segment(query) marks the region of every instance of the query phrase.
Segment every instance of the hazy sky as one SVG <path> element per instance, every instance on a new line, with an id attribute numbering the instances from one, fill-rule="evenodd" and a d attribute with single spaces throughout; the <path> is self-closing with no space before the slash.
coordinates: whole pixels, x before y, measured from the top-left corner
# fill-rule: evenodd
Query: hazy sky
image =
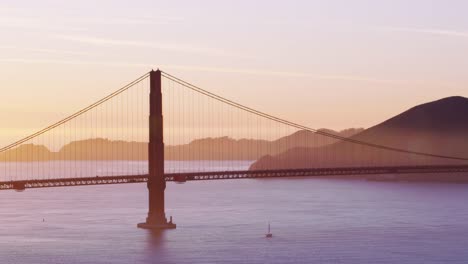
<path id="1" fill-rule="evenodd" d="M 94 0 L 66 1 L 18 1 L 0 0 L 0 130 L 21 135 L 67 115 L 105 95 L 153 68 L 157 67 L 211 91 L 266 112 L 316 128 L 325 127 L 336 129 L 351 127 L 369 127 L 417 104 L 448 96 L 468 94 L 468 1 L 432 1 L 428 0 L 382 1 L 319 0 L 297 1 L 115 1 Z"/>

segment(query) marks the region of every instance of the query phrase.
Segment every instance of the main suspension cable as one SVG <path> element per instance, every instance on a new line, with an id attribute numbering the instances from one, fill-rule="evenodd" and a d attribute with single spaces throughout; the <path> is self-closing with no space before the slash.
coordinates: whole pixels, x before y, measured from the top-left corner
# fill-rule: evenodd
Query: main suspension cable
<path id="1" fill-rule="evenodd" d="M 112 93 L 105 97 L 86 107 L 63 119 L 49 126 L 30 135 L 15 142 L 0 149 L 0 153 L 4 152 L 20 145 L 57 127 L 68 122 L 85 113 L 91 110 L 107 101 L 124 92 L 149 76 L 149 73 L 145 73 L 145 74 L 133 81 Z"/>
<path id="2" fill-rule="evenodd" d="M 468 161 L 468 158 L 462 157 L 442 155 L 398 148 L 364 141 L 354 139 L 337 135 L 305 126 L 277 117 L 271 115 L 246 106 L 220 96 L 203 89 L 167 73 L 161 70 L 162 75 L 167 78 L 187 88 L 211 98 L 245 111 L 279 123 L 293 127 L 327 137 L 336 139 L 351 143 L 390 151 L 416 155 L 430 157 L 464 161 Z"/>

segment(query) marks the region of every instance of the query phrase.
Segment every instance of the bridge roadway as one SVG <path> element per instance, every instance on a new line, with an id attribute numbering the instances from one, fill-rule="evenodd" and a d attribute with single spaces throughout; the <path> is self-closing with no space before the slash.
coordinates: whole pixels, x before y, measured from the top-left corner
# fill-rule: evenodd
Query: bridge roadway
<path id="1" fill-rule="evenodd" d="M 352 167 L 330 168 L 289 169 L 279 170 L 229 171 L 203 172 L 177 173 L 171 173 L 165 174 L 166 181 L 182 182 L 191 181 L 234 179 L 263 178 L 298 177 L 342 176 L 349 175 L 374 175 L 397 174 L 436 173 L 457 173 L 468 172 L 468 165 L 433 165 L 429 166 L 400 166 L 378 167 Z M 101 176 L 91 177 L 69 178 L 45 179 L 16 181 L 0 182 L 0 190 L 22 190 L 32 188 L 65 187 L 93 185 L 115 184 L 138 183 L 148 182 L 148 175 L 123 175 L 121 176 Z"/>

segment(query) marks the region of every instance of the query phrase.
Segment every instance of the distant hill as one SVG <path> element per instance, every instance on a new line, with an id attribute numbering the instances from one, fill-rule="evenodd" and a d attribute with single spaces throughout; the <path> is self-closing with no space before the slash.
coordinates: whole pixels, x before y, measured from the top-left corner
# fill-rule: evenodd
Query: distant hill
<path id="1" fill-rule="evenodd" d="M 249 139 L 234 139 L 227 137 L 198 139 L 186 144 L 173 146 L 167 145 L 165 148 L 165 158 L 168 160 L 213 160 L 217 159 L 226 160 L 255 160 L 267 154 L 274 155 L 281 153 L 292 147 L 319 147 L 334 143 L 338 140 L 306 131 L 299 131 L 292 134 L 273 141 Z M 0 155 L 0 161 L 33 161 L 56 160 L 147 160 L 148 147 L 146 142 L 141 142 L 114 141 L 100 138 L 74 141 L 64 146 L 57 152 L 51 152 L 44 146 L 28 144 L 19 147 L 6 152 Z M 346 137 L 353 135 L 362 131 L 364 129 L 356 129 L 352 128 L 337 132 L 332 130 L 324 129 L 320 130 Z"/>
<path id="2" fill-rule="evenodd" d="M 24 161 L 45 161 L 54 159 L 54 153 L 50 152 L 49 149 L 41 145 L 25 144 L 0 154 L 0 162 L 7 161 L 13 161 L 11 162 L 19 161 L 17 162 Z"/>
<path id="3" fill-rule="evenodd" d="M 335 143 L 338 140 L 306 131 L 299 131 L 292 134 L 273 141 L 249 139 L 233 139 L 228 137 L 199 139 L 193 141 L 188 144 L 176 146 L 166 146 L 165 154 L 167 159 L 180 160 L 211 160 L 215 159 L 228 160 L 256 160 L 265 155 L 275 155 L 283 152 L 291 148 L 302 147 L 310 148 L 323 146 Z M 326 132 L 346 137 L 351 136 L 364 130 L 363 129 L 347 129 L 339 132 L 327 129 Z"/>
<path id="4" fill-rule="evenodd" d="M 468 99 L 463 97 L 455 96 L 416 106 L 392 118 L 352 136 L 351 139 L 382 145 L 422 152 L 451 156 L 468 157 Z M 351 143 L 341 141 L 333 144 L 316 148 L 297 148 L 288 150 L 280 154 L 271 156 L 264 156 L 252 165 L 251 169 L 324 167 L 335 166 L 374 165 L 405 164 L 411 165 L 424 164 L 449 164 L 458 162 L 446 159 L 422 157 L 415 155 L 399 153 L 362 146 Z"/>

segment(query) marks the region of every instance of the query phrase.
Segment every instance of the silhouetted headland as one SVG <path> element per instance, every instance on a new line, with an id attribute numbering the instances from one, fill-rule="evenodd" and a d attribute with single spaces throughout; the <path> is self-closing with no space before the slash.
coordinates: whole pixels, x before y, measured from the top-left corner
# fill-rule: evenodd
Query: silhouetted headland
<path id="1" fill-rule="evenodd" d="M 419 105 L 383 122 L 350 137 L 351 139 L 413 151 L 460 157 L 468 157 L 468 99 L 460 96 L 455 96 Z M 464 162 L 446 159 L 426 157 L 373 148 L 342 141 L 319 147 L 297 147 L 276 155 L 264 156 L 252 165 L 250 169 L 271 169 L 355 166 L 359 164 L 381 166 L 392 165 L 443 164 L 459 164 Z M 427 175 L 423 177 L 435 177 Z"/>

